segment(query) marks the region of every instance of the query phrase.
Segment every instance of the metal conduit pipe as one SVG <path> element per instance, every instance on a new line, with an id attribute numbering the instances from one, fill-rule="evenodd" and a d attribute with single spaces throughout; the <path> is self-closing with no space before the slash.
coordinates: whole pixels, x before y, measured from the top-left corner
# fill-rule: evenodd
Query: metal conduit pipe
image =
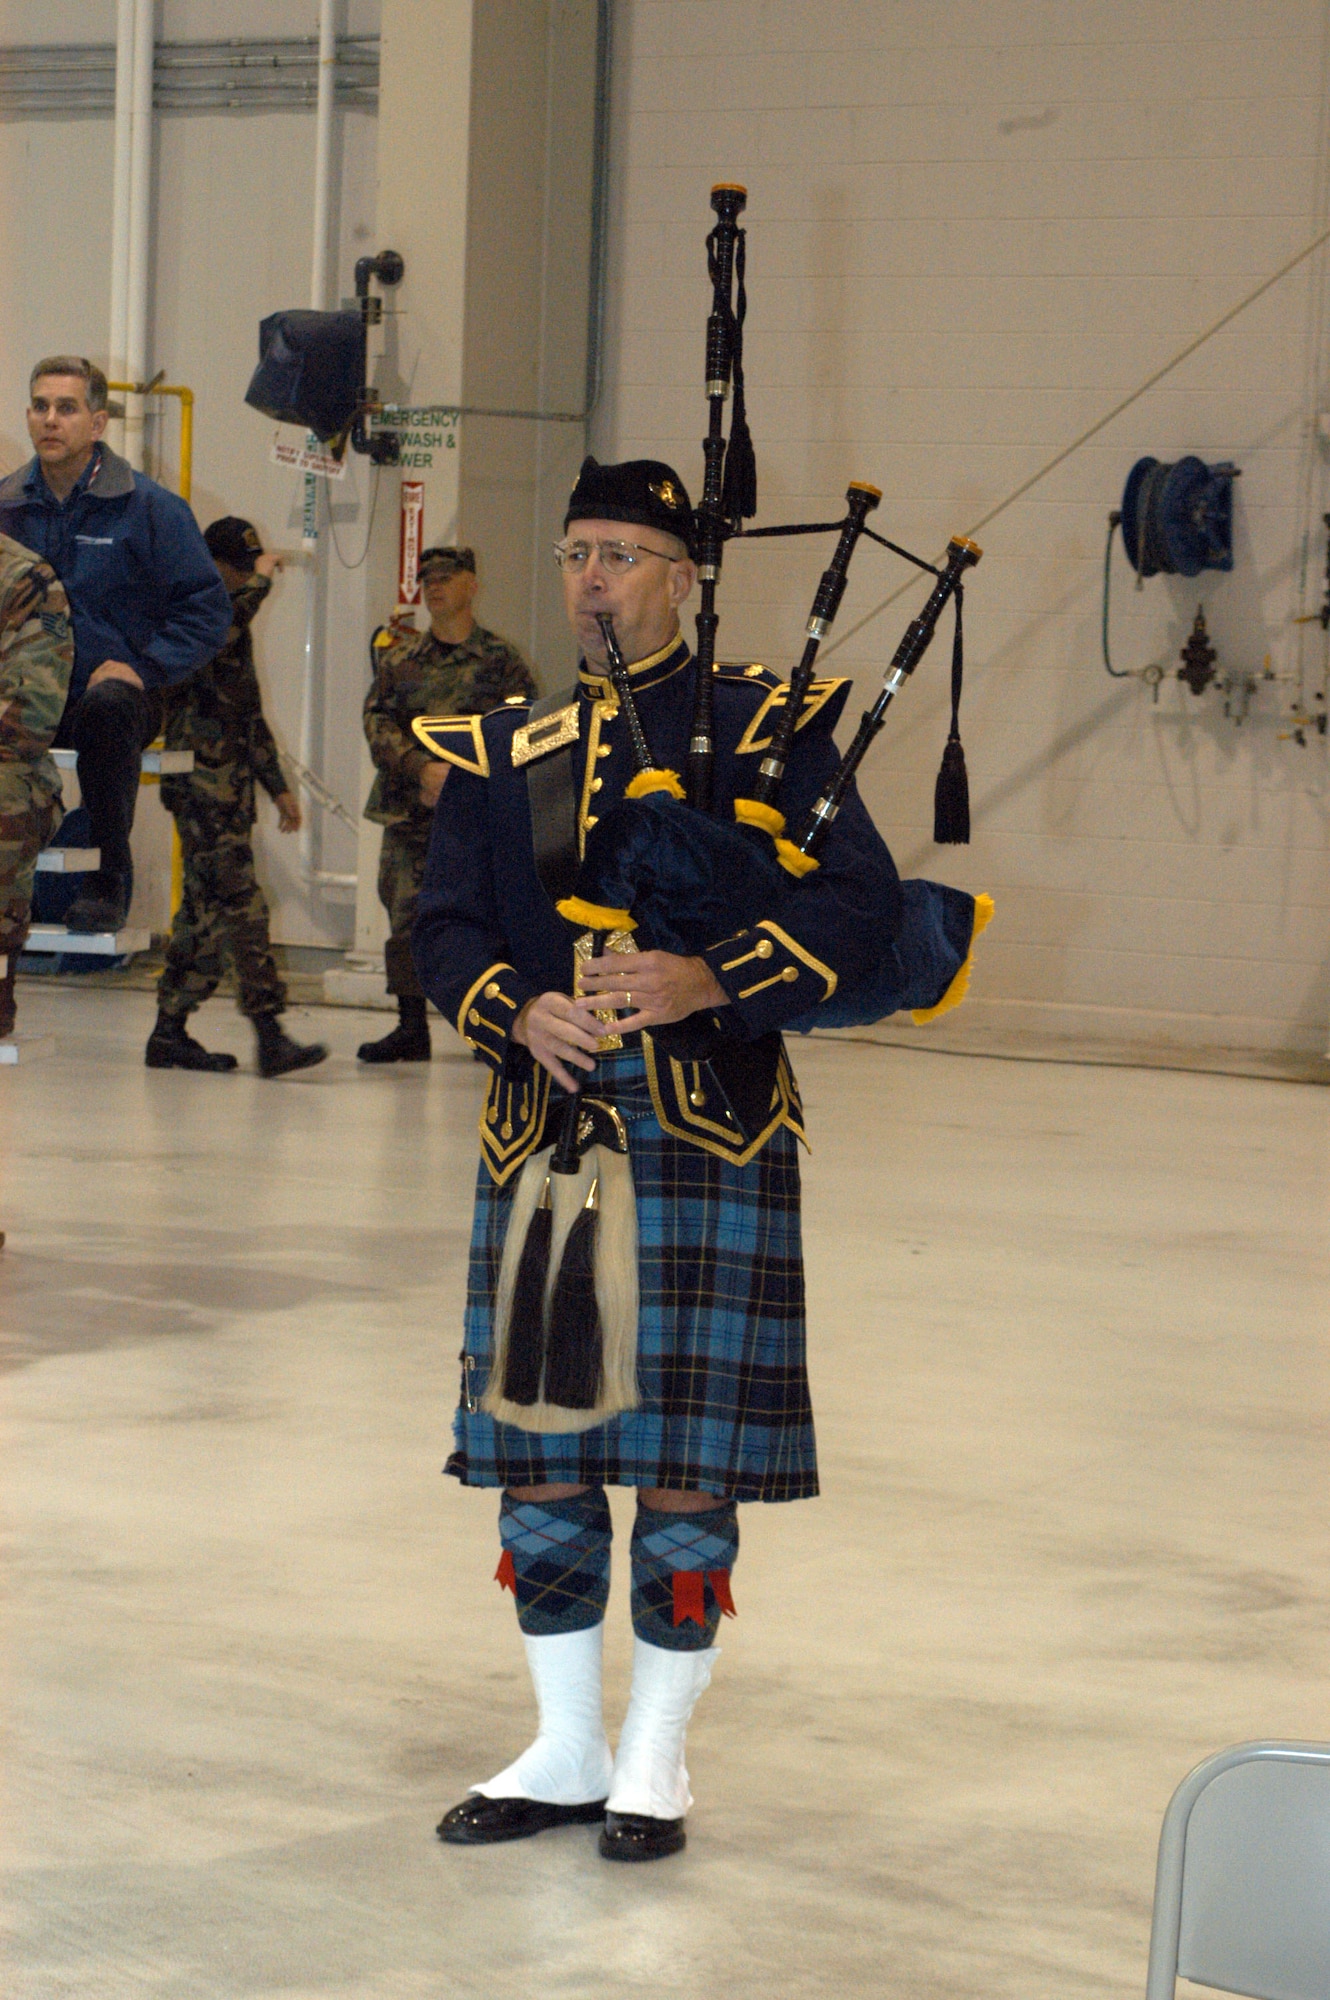
<path id="1" fill-rule="evenodd" d="M 117 0 L 117 37 L 115 49 L 113 172 L 113 203 L 110 280 L 109 376 L 122 379 L 127 371 L 127 315 L 132 94 L 135 0 Z M 111 442 L 114 448 L 124 449 L 123 421 L 116 421 Z"/>
<path id="2" fill-rule="evenodd" d="M 317 98 L 319 42 L 312 38 L 233 40 L 155 45 L 153 100 L 158 111 L 314 108 Z M 115 109 L 118 61 L 132 59 L 132 33 L 121 29 L 120 16 L 133 16 L 133 0 L 117 0 L 117 43 L 109 44 L 37 45 L 0 48 L 0 116 L 59 116 L 110 113 Z M 337 99 L 343 104 L 373 108 L 378 98 L 378 36 L 341 36 L 334 40 Z M 124 100 L 127 104 L 130 86 L 126 78 Z"/>
<path id="3" fill-rule="evenodd" d="M 318 536 L 319 490 L 314 474 L 304 474 L 305 612 L 299 758 L 304 769 L 317 771 L 321 766 L 324 676 L 322 669 L 326 644 L 325 583 L 319 559 Z M 320 0 L 314 189 L 314 208 L 310 302 L 312 310 L 326 309 L 329 293 L 333 155 L 333 119 L 336 79 L 335 0 Z M 317 821 L 312 799 L 299 833 L 302 876 L 313 888 L 354 884 L 357 878 L 322 871 L 322 825 Z"/>
<path id="4" fill-rule="evenodd" d="M 153 124 L 152 89 L 154 45 L 154 0 L 134 0 L 134 45 L 133 49 L 126 308 L 125 375 L 131 382 L 142 383 L 148 378 L 148 311 L 151 240 L 151 180 Z M 125 455 L 132 468 L 143 470 L 145 399 L 133 392 L 127 397 L 124 433 Z"/>

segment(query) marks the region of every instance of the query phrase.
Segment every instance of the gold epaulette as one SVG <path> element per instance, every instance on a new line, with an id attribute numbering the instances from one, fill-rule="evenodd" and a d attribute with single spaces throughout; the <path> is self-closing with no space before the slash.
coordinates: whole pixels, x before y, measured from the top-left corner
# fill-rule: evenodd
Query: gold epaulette
<path id="1" fill-rule="evenodd" d="M 736 754 L 758 753 L 769 747 L 776 711 L 784 705 L 788 697 L 788 683 L 779 680 L 769 691 L 751 719 L 736 747 Z M 798 719 L 795 732 L 804 730 L 839 690 L 849 685 L 844 678 L 813 679 Z"/>
<path id="2" fill-rule="evenodd" d="M 426 716 L 413 718 L 413 733 L 422 746 L 434 756 L 482 778 L 488 778 L 490 772 L 489 761 L 482 731 L 483 717 L 479 715 L 448 715 L 436 717 Z"/>
<path id="3" fill-rule="evenodd" d="M 716 664 L 715 677 L 721 681 L 754 683 L 769 690 L 783 685 L 780 675 L 760 662 L 723 661 Z"/>

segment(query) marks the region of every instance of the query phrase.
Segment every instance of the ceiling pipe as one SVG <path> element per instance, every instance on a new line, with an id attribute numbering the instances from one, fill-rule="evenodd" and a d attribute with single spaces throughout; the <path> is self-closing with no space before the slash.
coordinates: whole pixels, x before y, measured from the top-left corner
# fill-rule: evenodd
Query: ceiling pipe
<path id="1" fill-rule="evenodd" d="M 324 678 L 323 665 L 326 639 L 325 588 L 318 552 L 319 483 L 312 473 L 305 473 L 302 542 L 305 553 L 305 610 L 299 758 L 303 768 L 318 771 L 321 765 Z M 332 259 L 330 249 L 333 161 L 333 118 L 336 82 L 335 0 L 320 0 L 313 234 L 310 305 L 316 311 L 328 307 Z M 322 831 L 312 794 L 299 836 L 301 872 L 313 889 L 348 886 L 348 877 L 321 869 Z"/>
<path id="2" fill-rule="evenodd" d="M 153 115 L 152 96 L 155 29 L 155 0 L 133 0 L 134 22 L 130 156 L 125 378 L 139 384 L 148 379 L 148 309 L 150 278 Z M 132 392 L 126 399 L 125 456 L 134 469 L 143 470 L 145 398 Z"/>
<path id="3" fill-rule="evenodd" d="M 108 347 L 108 377 L 117 380 L 127 379 L 127 318 L 132 100 L 135 0 L 117 0 L 117 18 L 115 60 L 115 100 L 113 153 L 113 203 L 110 270 L 110 321 Z M 111 428 L 111 447 L 124 451 L 124 421 L 117 419 Z"/>

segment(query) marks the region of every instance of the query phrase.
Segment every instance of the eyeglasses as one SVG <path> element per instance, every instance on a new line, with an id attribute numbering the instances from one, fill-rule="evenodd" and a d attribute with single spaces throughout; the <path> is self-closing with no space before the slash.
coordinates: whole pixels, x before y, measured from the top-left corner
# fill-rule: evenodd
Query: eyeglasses
<path id="1" fill-rule="evenodd" d="M 664 552 L 619 540 L 607 540 L 592 542 L 567 540 L 554 544 L 553 553 L 558 568 L 579 572 L 585 568 L 593 552 L 598 554 L 603 568 L 611 575 L 625 574 L 638 564 L 640 554 L 647 554 L 668 562 L 680 560 Z"/>

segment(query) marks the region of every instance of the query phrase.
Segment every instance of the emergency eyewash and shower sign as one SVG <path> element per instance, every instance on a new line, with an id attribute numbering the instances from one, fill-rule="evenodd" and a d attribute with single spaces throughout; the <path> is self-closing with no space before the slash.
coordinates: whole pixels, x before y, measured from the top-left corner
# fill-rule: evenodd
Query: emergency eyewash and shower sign
<path id="1" fill-rule="evenodd" d="M 373 431 L 395 431 L 399 440 L 399 465 L 404 472 L 427 471 L 435 466 L 437 452 L 457 450 L 458 409 L 442 406 L 388 406 L 371 414 L 370 424 Z"/>

